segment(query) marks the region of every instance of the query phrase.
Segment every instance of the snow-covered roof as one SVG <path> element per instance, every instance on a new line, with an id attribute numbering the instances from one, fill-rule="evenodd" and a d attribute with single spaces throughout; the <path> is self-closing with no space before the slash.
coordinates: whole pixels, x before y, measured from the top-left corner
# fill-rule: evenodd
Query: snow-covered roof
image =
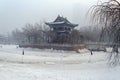
<path id="1" fill-rule="evenodd" d="M 44 24 L 50 25 L 48 26 L 57 25 L 61 25 L 62 24 L 67 25 L 71 27 L 75 27 L 79 25 L 78 24 L 74 24 L 67 20 L 67 18 L 62 17 L 58 15 L 58 17 L 52 22 L 47 22 Z"/>
<path id="2" fill-rule="evenodd" d="M 60 22 L 53 22 L 45 23 L 49 25 L 50 24 L 54 24 L 52 25 L 57 24 L 62 24 L 66 22 L 64 21 Z"/>

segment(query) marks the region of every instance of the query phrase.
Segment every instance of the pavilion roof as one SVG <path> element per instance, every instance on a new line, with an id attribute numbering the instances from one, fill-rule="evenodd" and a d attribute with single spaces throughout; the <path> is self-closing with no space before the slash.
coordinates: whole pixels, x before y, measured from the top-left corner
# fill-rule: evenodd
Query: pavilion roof
<path id="1" fill-rule="evenodd" d="M 74 24 L 67 20 L 67 18 L 62 17 L 58 15 L 58 17 L 52 22 L 46 22 L 46 24 L 50 26 L 55 25 L 59 25 L 64 24 L 70 26 L 70 27 L 74 27 L 78 26 L 78 24 Z"/>

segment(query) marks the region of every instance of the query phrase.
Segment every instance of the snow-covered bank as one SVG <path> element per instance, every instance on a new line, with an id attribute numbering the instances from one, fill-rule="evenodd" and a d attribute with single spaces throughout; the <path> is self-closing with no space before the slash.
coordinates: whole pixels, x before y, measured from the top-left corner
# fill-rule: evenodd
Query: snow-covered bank
<path id="1" fill-rule="evenodd" d="M 101 52 L 93 52 L 93 53 L 92 57 L 89 52 L 83 54 L 79 54 L 74 52 L 66 51 L 45 50 L 33 49 L 24 49 L 25 53 L 25 55 L 22 55 L 23 48 L 17 48 L 16 45 L 2 45 L 2 48 L 0 48 L 0 80 L 119 80 L 120 72 L 120 68 L 119 66 L 115 67 L 112 67 L 112 68 L 107 65 L 107 63 L 106 59 L 107 53 Z"/>
<path id="2" fill-rule="evenodd" d="M 105 61 L 106 57 L 105 56 L 106 54 L 102 52 L 101 53 L 97 52 L 92 53 L 95 54 L 91 56 L 90 53 L 90 52 L 82 54 L 79 54 L 72 51 L 63 51 L 49 50 L 45 50 L 33 49 L 29 48 L 25 49 L 24 50 L 25 55 L 22 55 L 23 48 L 22 50 L 22 48 L 18 48 L 14 45 L 3 45 L 2 49 L 1 47 L 0 50 L 0 60 L 3 61 L 10 62 L 14 62 L 18 63 L 16 62 L 32 63 L 38 63 L 53 64 L 75 64 L 92 62 Z"/>

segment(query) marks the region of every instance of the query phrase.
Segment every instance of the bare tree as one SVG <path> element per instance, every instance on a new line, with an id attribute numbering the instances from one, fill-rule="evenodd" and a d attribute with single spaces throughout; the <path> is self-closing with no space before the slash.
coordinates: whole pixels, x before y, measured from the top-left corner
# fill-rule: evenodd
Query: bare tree
<path id="1" fill-rule="evenodd" d="M 105 35 L 109 36 L 109 45 L 111 41 L 112 44 L 110 45 L 113 47 L 113 51 L 110 56 L 110 61 L 111 59 L 115 60 L 113 62 L 114 65 L 116 62 L 119 62 L 120 56 L 118 50 L 118 48 L 120 44 L 120 2 L 116 0 L 110 0 L 107 2 L 101 3 L 97 5 L 94 5 L 91 9 L 90 11 L 92 18 L 91 18 L 93 22 L 98 24 L 98 25 L 102 27 L 102 32 L 100 37 L 103 38 L 104 38 Z"/>
<path id="2" fill-rule="evenodd" d="M 27 23 L 29 24 L 26 24 L 21 30 L 15 29 L 17 30 L 12 31 L 12 35 L 16 43 L 20 44 L 24 43 L 23 44 L 27 43 L 25 44 L 39 44 L 45 42 L 46 42 L 47 36 L 49 30 L 45 25 L 40 23 L 41 24 L 37 23 L 33 24 L 35 25 L 31 24 Z"/>
<path id="3" fill-rule="evenodd" d="M 44 25 L 36 23 L 37 24 L 31 25 L 33 24 L 26 24 L 26 26 L 22 28 L 23 32 L 26 36 L 28 38 L 28 42 L 31 43 L 37 44 L 44 41 L 44 39 L 46 32 L 45 30 L 47 30 L 43 27 L 46 27 Z"/>
<path id="4" fill-rule="evenodd" d="M 81 28 L 79 29 L 81 30 L 79 30 L 83 36 L 84 37 L 84 41 L 87 42 L 97 42 L 99 38 L 101 31 L 101 29 L 95 26 L 96 27 L 92 26 L 85 26 Z"/>
<path id="5" fill-rule="evenodd" d="M 24 43 L 25 36 L 22 31 L 21 31 L 17 29 L 16 28 L 13 32 L 12 30 L 12 38 L 14 42 L 14 44 L 19 44 Z"/>
<path id="6" fill-rule="evenodd" d="M 69 42 L 67 43 L 74 44 L 79 44 L 83 42 L 83 35 L 78 31 L 80 30 L 73 30 L 70 35 L 70 39 L 69 37 L 67 41 Z"/>

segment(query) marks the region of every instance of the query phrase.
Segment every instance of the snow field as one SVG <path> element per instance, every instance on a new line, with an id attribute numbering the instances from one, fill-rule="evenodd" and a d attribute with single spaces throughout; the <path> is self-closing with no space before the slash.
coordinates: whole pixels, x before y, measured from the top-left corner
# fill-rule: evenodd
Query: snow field
<path id="1" fill-rule="evenodd" d="M 108 66 L 107 63 L 107 57 L 108 53 L 100 52 L 93 52 L 93 54 L 91 57 L 90 52 L 86 52 L 83 54 L 79 54 L 73 51 L 65 51 L 47 50 L 32 49 L 30 48 L 24 49 L 25 53 L 25 55 L 22 55 L 23 48 L 17 48 L 17 46 L 15 45 L 2 45 L 2 48 L 0 48 L 0 80 L 119 80 L 120 78 L 120 68 L 119 66 L 113 67 Z"/>

